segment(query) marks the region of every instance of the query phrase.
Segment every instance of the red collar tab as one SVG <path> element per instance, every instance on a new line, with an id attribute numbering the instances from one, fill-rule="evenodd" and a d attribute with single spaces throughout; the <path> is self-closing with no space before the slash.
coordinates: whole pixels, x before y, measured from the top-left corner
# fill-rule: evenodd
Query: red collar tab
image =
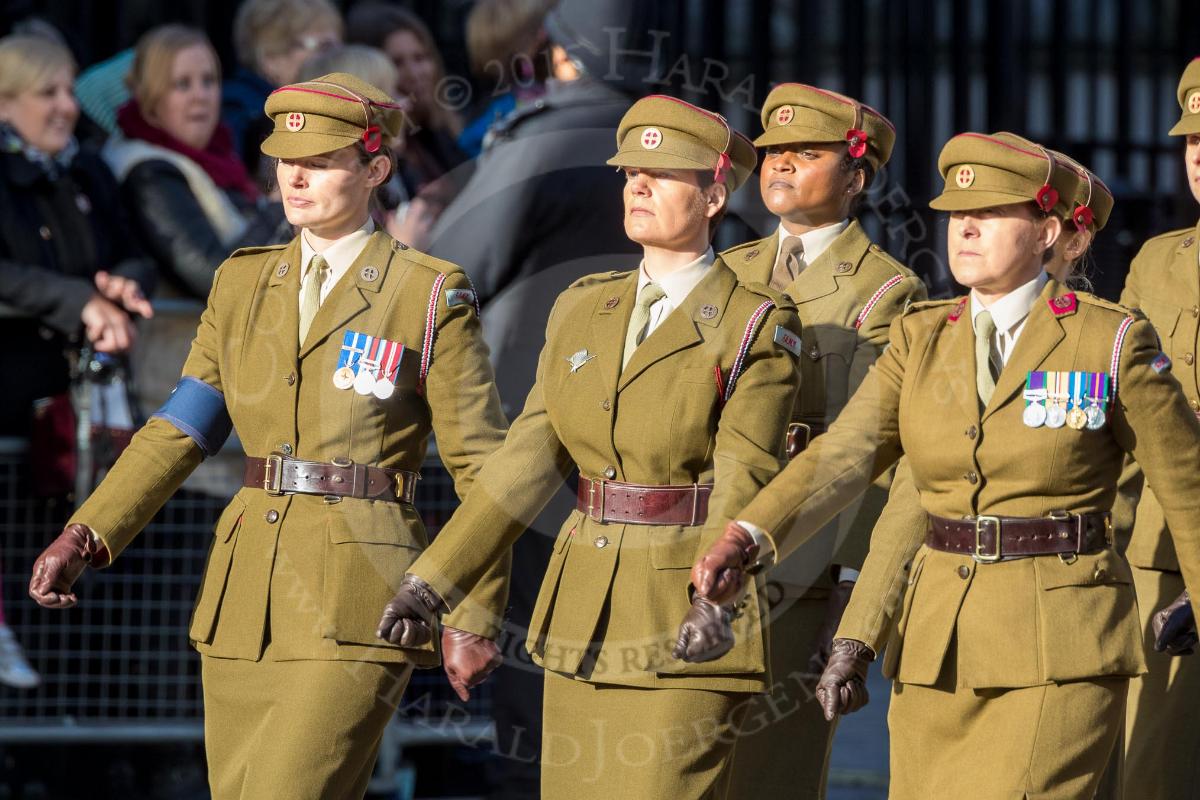
<path id="1" fill-rule="evenodd" d="M 962 298 L 947 317 L 949 322 L 957 322 L 964 312 L 967 304 L 967 298 Z"/>
<path id="2" fill-rule="evenodd" d="M 1072 292 L 1056 297 L 1049 299 L 1048 303 L 1051 311 L 1056 317 L 1060 317 L 1074 313 L 1078 307 L 1078 300 L 1076 294 Z"/>

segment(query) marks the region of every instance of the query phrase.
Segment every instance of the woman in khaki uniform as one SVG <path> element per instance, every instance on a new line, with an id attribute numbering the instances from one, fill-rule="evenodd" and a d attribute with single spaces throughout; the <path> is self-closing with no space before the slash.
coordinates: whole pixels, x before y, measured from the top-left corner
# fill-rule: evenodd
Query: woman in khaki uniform
<path id="1" fill-rule="evenodd" d="M 618 126 L 618 154 L 608 162 L 625 170 L 625 232 L 645 249 L 638 271 L 587 276 L 559 296 L 551 315 L 534 387 L 504 446 L 486 463 L 473 492 L 425 554 L 410 569 L 406 585 L 384 612 L 380 634 L 393 640 L 421 639 L 437 608 L 449 606 L 522 531 L 574 466 L 579 470 L 578 506 L 561 527 L 532 618 L 528 642 L 535 661 L 546 668 L 541 795 L 548 800 L 694 798 L 723 798 L 722 778 L 745 701 L 769 682 L 756 595 L 741 600 L 738 646 L 720 637 L 734 609 L 689 599 L 688 570 L 697 553 L 718 536 L 726 521 L 780 469 L 784 435 L 796 391 L 800 329 L 793 305 L 764 286 L 744 286 L 708 245 L 731 191 L 744 183 L 756 162 L 753 147 L 720 117 L 672 98 L 657 96 L 637 101 Z M 671 660 L 671 650 L 726 654 L 696 668 Z M 690 622 L 677 641 L 677 625 L 686 613 Z"/>
<path id="2" fill-rule="evenodd" d="M 1200 489 L 1200 451 L 1179 449 L 1179 438 L 1200 436 L 1200 424 L 1188 407 L 1149 323 L 1120 307 L 1071 290 L 1044 274 L 1043 265 L 1063 226 L 1052 181 L 1056 162 L 1045 149 L 1025 147 L 1013 137 L 960 134 L 946 145 L 938 162 L 947 188 L 931 205 L 951 212 L 947 244 L 955 279 L 972 289 L 968 298 L 915 305 L 893 325 L 889 347 L 834 425 L 745 508 L 692 571 L 697 593 L 719 603 L 738 587 L 747 556 L 761 557 L 753 531 L 784 555 L 851 499 L 850 489 L 906 454 L 930 527 L 912 564 L 884 669 L 896 675 L 890 713 L 892 798 L 1091 798 L 1121 725 L 1128 680 L 1144 669 L 1129 567 L 1112 546 L 1109 514 L 1124 456 L 1131 453 L 1166 494 L 1163 500 L 1187 579 L 1200 582 L 1200 511 L 1191 500 Z M 829 710 L 850 711 L 865 702 L 864 672 L 875 651 L 863 641 L 839 638 L 817 692 Z"/>
<path id="3" fill-rule="evenodd" d="M 1141 489 L 1133 519 L 1121 520 L 1132 527 L 1127 552 L 1139 601 L 1140 619 L 1148 673 L 1132 680 L 1126 718 L 1124 781 L 1126 796 L 1154 800 L 1191 796 L 1196 790 L 1200 760 L 1200 731 L 1195 724 L 1194 709 L 1200 701 L 1200 666 L 1194 657 L 1176 657 L 1157 649 L 1151 619 L 1157 609 L 1171 602 L 1183 591 L 1185 583 L 1169 523 L 1159 497 L 1160 487 L 1146 484 L 1142 469 L 1131 463 L 1124 477 L 1131 497 Z M 1193 411 L 1200 415 L 1200 380 L 1196 363 L 1200 345 L 1200 225 L 1163 234 L 1148 240 L 1133 261 L 1121 298 L 1122 304 L 1140 309 L 1154 326 L 1175 366 L 1174 372 Z M 1169 134 L 1185 138 L 1184 162 L 1188 185 L 1194 197 L 1200 202 L 1200 57 L 1188 64 L 1178 85 L 1177 98 L 1183 115 Z"/>
<path id="4" fill-rule="evenodd" d="M 843 95 L 796 82 L 775 86 L 760 112 L 764 132 L 754 143 L 764 151 L 759 190 L 768 209 L 781 219 L 778 230 L 768 237 L 733 248 L 721 255 L 743 281 L 765 283 L 791 297 L 802 320 L 801 392 L 791 415 L 788 456 L 797 455 L 834 420 L 885 346 L 891 322 L 910 302 L 926 299 L 925 285 L 913 273 L 872 242 L 852 213 L 881 167 L 888 162 L 896 137 L 892 124 L 875 110 Z M 835 725 L 825 720 L 811 690 L 825 665 L 831 640 L 867 551 L 871 529 L 886 499 L 890 473 L 865 488 L 862 498 L 766 576 L 770 603 L 772 692 L 754 702 L 747 713 L 765 724 L 738 739 L 732 769 L 731 796 L 822 798 Z"/>
<path id="5" fill-rule="evenodd" d="M 173 395 L 138 434 L 104 481 L 35 564 L 29 593 L 43 606 L 68 607 L 77 601 L 71 586 L 87 565 L 104 566 L 121 553 L 204 457 L 218 450 L 233 427 L 247 453 L 245 484 L 220 517 L 188 635 L 202 655 L 206 746 L 212 795 L 219 800 L 359 798 L 365 792 L 381 736 L 414 667 L 438 664 L 435 647 L 400 648 L 375 638 L 375 621 L 427 539 L 413 497 L 428 438 L 436 433 L 441 458 L 464 497 L 485 457 L 503 441 L 504 424 L 469 283 L 459 268 L 418 253 L 373 228 L 367 211 L 372 189 L 387 179 L 392 163 L 381 141 L 401 131 L 402 112 L 385 94 L 351 76 L 337 73 L 274 91 L 265 107 L 275 126 L 262 151 L 278 160 L 277 177 L 289 219 L 302 232 L 288 245 L 240 250 L 220 267 L 188 359 Z M 498 662 L 493 638 L 506 592 L 503 558 L 442 634 L 447 671 L 462 693 Z"/>

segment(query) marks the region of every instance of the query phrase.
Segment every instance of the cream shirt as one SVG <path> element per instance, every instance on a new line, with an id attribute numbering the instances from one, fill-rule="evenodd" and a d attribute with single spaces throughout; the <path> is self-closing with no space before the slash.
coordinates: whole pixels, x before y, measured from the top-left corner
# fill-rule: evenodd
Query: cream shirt
<path id="1" fill-rule="evenodd" d="M 661 277 L 654 281 L 666 292 L 664 297 L 650 306 L 650 317 L 643 340 L 662 324 L 669 314 L 683 303 L 687 296 L 704 277 L 715 262 L 714 250 L 710 247 L 703 255 L 683 267 Z M 639 267 L 639 276 L 637 290 L 639 295 L 644 286 L 652 282 L 645 269 L 644 260 Z"/>
<path id="2" fill-rule="evenodd" d="M 802 260 L 805 266 L 812 263 L 831 246 L 833 242 L 850 225 L 850 219 L 845 219 L 840 222 L 818 228 L 802 234 L 792 234 L 786 231 L 781 221 L 778 229 L 779 241 L 775 259 L 776 263 L 782 251 L 785 240 L 790 237 L 798 237 L 803 244 Z"/>
<path id="3" fill-rule="evenodd" d="M 1002 366 L 1007 364 L 1019 337 L 1025 326 L 1029 313 L 1049 279 L 1048 273 L 1041 271 L 1036 278 L 1024 284 L 988 306 L 984 306 L 973 290 L 971 294 L 971 314 L 973 330 L 978 330 L 976 323 L 979 314 L 985 310 L 989 311 L 997 329 L 992 338 L 991 348 L 993 360 Z"/>
<path id="4" fill-rule="evenodd" d="M 369 216 L 364 225 L 355 231 L 335 241 L 322 252 L 330 268 L 330 273 L 321 287 L 320 300 L 322 304 L 339 281 L 362 252 L 375 228 L 374 222 Z M 315 273 L 309 269 L 313 257 L 318 251 L 309 243 L 307 229 L 301 232 L 302 277 L 300 290 L 297 300 L 299 305 L 308 281 L 315 279 Z"/>

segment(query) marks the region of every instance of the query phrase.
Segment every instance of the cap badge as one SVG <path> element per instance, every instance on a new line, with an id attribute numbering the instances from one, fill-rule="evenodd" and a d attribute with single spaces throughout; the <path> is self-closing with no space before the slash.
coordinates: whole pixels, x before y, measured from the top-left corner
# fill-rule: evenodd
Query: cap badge
<path id="1" fill-rule="evenodd" d="M 305 123 L 305 118 L 303 114 L 299 112 L 290 112 L 286 118 L 285 125 L 288 131 L 297 132 L 303 128 Z"/>
<path id="2" fill-rule="evenodd" d="M 1187 100 L 1187 108 L 1190 113 L 1200 113 L 1200 90 L 1191 93 Z"/>
<path id="3" fill-rule="evenodd" d="M 1077 228 L 1080 232 L 1085 231 L 1087 227 L 1091 226 L 1094 220 L 1094 215 L 1090 207 L 1084 205 L 1080 205 L 1073 211 L 1072 218 Z"/>
<path id="4" fill-rule="evenodd" d="M 641 137 L 641 143 L 644 149 L 651 150 L 657 149 L 661 145 L 663 137 L 661 131 L 653 126 L 644 130 Z"/>
<path id="5" fill-rule="evenodd" d="M 865 154 L 867 149 L 868 137 L 867 133 L 863 130 L 851 128 L 846 134 L 846 140 L 849 144 L 848 152 L 854 158 L 862 158 Z"/>
<path id="6" fill-rule="evenodd" d="M 1035 196 L 1035 200 L 1042 211 L 1049 213 L 1057 203 L 1059 199 L 1059 193 L 1051 186 L 1047 183 L 1040 188 Z"/>
<path id="7" fill-rule="evenodd" d="M 975 179 L 975 173 L 972 167 L 968 165 L 963 165 L 958 170 L 955 177 L 956 184 L 959 188 L 966 189 L 972 186 Z"/>
<path id="8" fill-rule="evenodd" d="M 781 106 L 776 113 L 776 121 L 778 125 L 788 125 L 795 118 L 795 110 L 790 106 Z"/>

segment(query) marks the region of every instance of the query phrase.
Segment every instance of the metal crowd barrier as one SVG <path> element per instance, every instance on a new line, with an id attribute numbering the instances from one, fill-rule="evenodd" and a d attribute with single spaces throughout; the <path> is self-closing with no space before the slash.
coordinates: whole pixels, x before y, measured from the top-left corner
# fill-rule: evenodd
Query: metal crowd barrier
<path id="1" fill-rule="evenodd" d="M 67 502 L 35 498 L 30 490 L 24 441 L 0 438 L 0 570 L 7 621 L 43 680 L 39 688 L 26 691 L 0 686 L 0 742 L 195 741 L 202 737 L 203 712 L 198 656 L 188 643 L 187 626 L 217 517 L 232 492 L 230 468 L 241 461 L 237 452 L 207 460 L 111 568 L 87 573 L 77 586 L 80 605 L 64 612 L 41 609 L 26 594 L 30 568 L 38 553 L 60 530 L 72 510 Z M 485 741 L 490 735 L 490 691 L 486 685 L 475 690 L 465 707 L 455 699 L 441 669 L 416 671 L 388 735 L 377 778 L 394 781 L 401 747 L 417 744 L 461 744 Z M 443 524 L 458 504 L 450 477 L 434 456 L 425 465 L 416 500 L 432 534 Z"/>

